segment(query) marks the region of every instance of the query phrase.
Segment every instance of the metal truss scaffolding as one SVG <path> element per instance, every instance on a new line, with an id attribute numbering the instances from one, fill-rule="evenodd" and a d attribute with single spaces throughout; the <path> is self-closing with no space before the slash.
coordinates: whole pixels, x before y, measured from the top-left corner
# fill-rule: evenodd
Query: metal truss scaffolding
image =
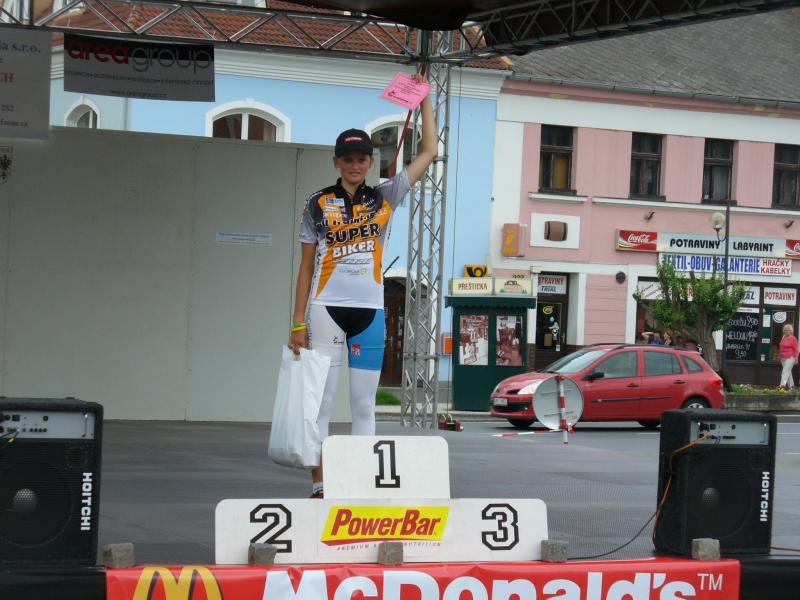
<path id="1" fill-rule="evenodd" d="M 202 41 L 231 46 L 289 53 L 336 55 L 352 58 L 400 62 L 418 61 L 418 31 L 380 17 L 302 7 L 299 1 L 297 10 L 251 7 L 232 2 L 179 0 L 0 0 L 0 25 L 75 32 L 115 37 L 192 42 Z M 500 3 L 493 9 L 471 13 L 446 46 L 436 43 L 427 60 L 431 62 L 461 62 L 510 54 L 522 54 L 544 47 L 610 37 L 685 24 L 798 6 L 800 0 L 530 0 L 517 3 Z"/>
<path id="2" fill-rule="evenodd" d="M 420 428 L 436 428 L 438 406 L 437 399 L 439 354 L 438 349 L 442 300 L 448 140 L 449 134 L 450 64 L 429 63 L 429 80 L 433 87 L 433 112 L 437 128 L 439 155 L 410 193 L 409 214 L 409 237 L 404 328 L 402 424 Z M 435 52 L 447 51 L 451 47 L 453 36 L 450 32 L 438 34 L 423 32 L 420 36 L 422 61 Z M 419 142 L 419 127 L 414 127 L 415 147 Z M 421 117 L 417 110 L 417 124 Z"/>

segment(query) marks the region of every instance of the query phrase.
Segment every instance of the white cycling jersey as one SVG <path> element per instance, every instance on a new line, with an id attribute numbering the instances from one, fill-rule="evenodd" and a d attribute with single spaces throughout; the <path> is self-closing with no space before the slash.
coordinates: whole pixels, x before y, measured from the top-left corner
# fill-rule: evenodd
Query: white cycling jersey
<path id="1" fill-rule="evenodd" d="M 373 188 L 362 183 L 351 198 L 338 179 L 336 184 L 325 188 L 311 195 L 307 201 L 302 219 L 299 236 L 300 243 L 317 243 L 314 277 L 311 289 L 310 303 L 348 307 L 384 308 L 382 265 L 384 245 L 388 238 L 391 218 L 396 207 L 409 190 L 408 174 L 404 171 Z"/>

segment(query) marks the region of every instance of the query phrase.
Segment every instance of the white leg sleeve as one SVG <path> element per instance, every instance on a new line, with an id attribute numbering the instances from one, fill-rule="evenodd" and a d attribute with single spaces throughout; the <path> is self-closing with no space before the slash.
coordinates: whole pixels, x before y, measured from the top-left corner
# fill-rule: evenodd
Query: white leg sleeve
<path id="1" fill-rule="evenodd" d="M 350 400 L 352 419 L 352 435 L 375 435 L 375 398 L 381 372 L 377 370 L 357 369 L 349 368 L 350 380 Z"/>
<path id="2" fill-rule="evenodd" d="M 331 365 L 328 375 L 317 421 L 321 440 L 325 439 L 329 432 L 329 423 L 332 412 L 343 362 L 343 355 L 346 349 L 344 333 L 332 319 L 323 305 L 311 305 L 308 318 L 309 328 L 309 337 L 311 348 L 320 353 L 331 358 Z"/>

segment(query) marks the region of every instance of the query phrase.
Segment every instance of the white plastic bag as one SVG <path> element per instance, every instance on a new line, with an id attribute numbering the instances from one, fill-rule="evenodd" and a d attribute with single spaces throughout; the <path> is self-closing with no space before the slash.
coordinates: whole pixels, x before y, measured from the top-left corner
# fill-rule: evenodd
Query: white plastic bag
<path id="1" fill-rule="evenodd" d="M 275 462 L 282 465 L 299 468 L 315 467 L 319 465 L 321 444 L 318 427 L 316 422 L 330 365 L 330 358 L 312 350 L 301 348 L 299 356 L 295 355 L 288 347 L 284 345 L 275 401 L 271 432 L 268 448 L 268 456 Z"/>

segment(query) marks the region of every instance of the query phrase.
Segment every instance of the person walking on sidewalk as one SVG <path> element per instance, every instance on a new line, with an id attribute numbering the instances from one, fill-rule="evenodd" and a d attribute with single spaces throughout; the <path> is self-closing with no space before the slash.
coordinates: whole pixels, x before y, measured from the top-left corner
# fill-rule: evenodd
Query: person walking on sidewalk
<path id="1" fill-rule="evenodd" d="M 341 174 L 336 183 L 311 195 L 304 210 L 300 231 L 301 259 L 297 281 L 295 307 L 288 345 L 295 353 L 308 346 L 332 359 L 317 422 L 321 439 L 327 438 L 333 405 L 345 351 L 348 356 L 352 435 L 375 435 L 375 399 L 384 353 L 384 307 L 382 257 L 391 219 L 396 207 L 437 156 L 438 139 L 430 98 L 425 98 L 420 107 L 422 117 L 421 142 L 417 155 L 400 173 L 374 187 L 366 185 L 365 180 L 373 164 L 373 144 L 367 132 L 355 129 L 345 130 L 337 137 L 333 165 Z M 323 498 L 323 474 L 321 465 L 312 470 L 312 497 Z"/>
<path id="2" fill-rule="evenodd" d="M 798 353 L 798 341 L 794 334 L 793 327 L 790 323 L 783 326 L 783 336 L 779 344 L 779 349 L 782 368 L 780 383 L 779 385 L 785 389 L 792 389 L 794 385 L 792 370 L 797 361 Z"/>

